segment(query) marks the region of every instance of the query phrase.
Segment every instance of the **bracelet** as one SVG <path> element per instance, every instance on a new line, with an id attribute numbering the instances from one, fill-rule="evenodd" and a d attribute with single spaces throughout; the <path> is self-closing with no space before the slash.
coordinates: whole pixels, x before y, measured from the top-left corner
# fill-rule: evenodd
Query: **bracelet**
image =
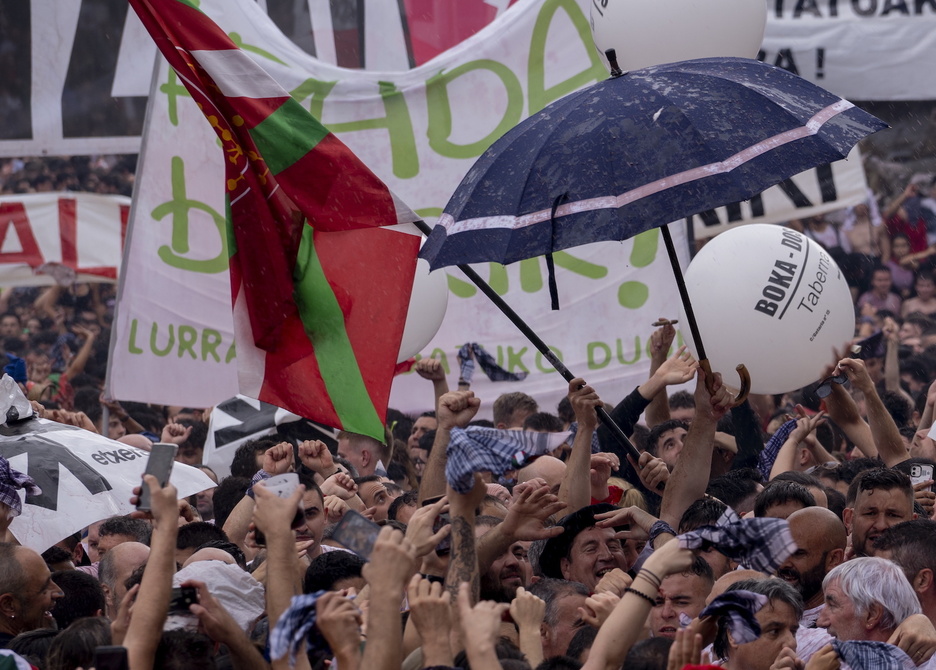
<path id="1" fill-rule="evenodd" d="M 629 587 L 624 589 L 625 593 L 632 593 L 636 595 L 650 603 L 651 607 L 655 607 L 657 603 L 655 599 L 644 593 Z"/>
<path id="2" fill-rule="evenodd" d="M 647 568 L 643 567 L 638 573 L 638 575 L 642 573 L 646 573 L 653 578 L 658 588 L 661 585 L 662 581 L 658 576 Z"/>
<path id="3" fill-rule="evenodd" d="M 662 534 L 670 534 L 676 536 L 677 534 L 675 530 L 670 525 L 664 521 L 658 520 L 650 528 L 648 541 L 652 548 L 658 536 Z"/>

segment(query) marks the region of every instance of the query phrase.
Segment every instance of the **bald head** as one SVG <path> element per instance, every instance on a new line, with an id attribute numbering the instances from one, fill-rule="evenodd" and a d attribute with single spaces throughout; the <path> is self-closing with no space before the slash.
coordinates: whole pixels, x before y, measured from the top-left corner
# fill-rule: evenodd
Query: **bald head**
<path id="1" fill-rule="evenodd" d="M 522 483 L 536 478 L 540 478 L 544 479 L 554 493 L 558 488 L 566 471 L 566 464 L 561 460 L 551 456 L 544 455 L 537 458 L 530 464 L 520 469 L 518 473 L 518 483 Z"/>
<path id="2" fill-rule="evenodd" d="M 845 550 L 847 543 L 847 533 L 844 525 L 835 513 L 826 508 L 816 506 L 798 510 L 788 517 L 792 536 L 798 547 L 803 548 L 807 545 L 828 552 L 838 549 Z"/>
<path id="3" fill-rule="evenodd" d="M 126 592 L 124 583 L 136 569 L 147 561 L 150 551 L 150 547 L 138 542 L 125 542 L 117 545 L 107 552 L 100 562 L 99 571 L 99 580 L 105 593 L 107 614 L 111 619 L 115 618 L 121 601 Z"/>
<path id="4" fill-rule="evenodd" d="M 727 573 L 716 580 L 706 600 L 706 605 L 710 604 L 713 600 L 724 593 L 733 584 L 737 582 L 752 579 L 766 579 L 767 575 L 758 571 L 747 569 L 739 569 Z"/>
<path id="5" fill-rule="evenodd" d="M 823 595 L 822 583 L 827 573 L 844 561 L 844 553 L 847 541 L 847 534 L 843 523 L 832 511 L 821 507 L 815 506 L 793 512 L 788 519 L 790 531 L 798 549 L 778 568 L 777 575 L 796 589 L 801 595 L 807 608 L 816 607 L 822 603 Z"/>

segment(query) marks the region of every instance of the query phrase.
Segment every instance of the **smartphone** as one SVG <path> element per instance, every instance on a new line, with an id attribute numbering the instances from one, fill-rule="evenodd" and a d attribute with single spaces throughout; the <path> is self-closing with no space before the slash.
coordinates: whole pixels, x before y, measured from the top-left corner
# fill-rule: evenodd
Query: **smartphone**
<path id="1" fill-rule="evenodd" d="M 438 556 L 443 556 L 448 555 L 451 551 L 451 533 L 439 542 L 435 548 L 435 551 Z M 445 513 L 437 516 L 433 524 L 432 534 L 438 533 L 444 526 L 451 524 L 451 519 L 449 514 Z"/>
<path id="2" fill-rule="evenodd" d="M 144 473 L 155 476 L 162 488 L 168 484 L 174 461 L 179 445 L 164 443 L 154 443 L 152 447 Z M 143 511 L 149 511 L 151 507 L 150 491 L 144 483 L 141 487 L 141 492 L 136 508 Z"/>
<path id="3" fill-rule="evenodd" d="M 289 498 L 294 492 L 299 485 L 299 477 L 297 473 L 290 472 L 271 477 L 258 483 L 261 484 L 280 498 Z M 294 516 L 291 527 L 294 529 L 302 526 L 304 521 L 304 509 L 301 499 L 296 512 Z M 265 546 L 265 536 L 259 529 L 255 529 L 255 543 L 259 546 Z"/>
<path id="4" fill-rule="evenodd" d="M 93 664 L 94 670 L 129 670 L 127 651 L 126 647 L 118 646 L 99 646 L 94 649 Z"/>
<path id="5" fill-rule="evenodd" d="M 366 560 L 368 560 L 381 527 L 354 510 L 348 510 L 333 531 L 332 539 Z"/>
<path id="6" fill-rule="evenodd" d="M 176 587 L 172 589 L 168 613 L 190 613 L 189 605 L 198 603 L 196 587 Z"/>
<path id="7" fill-rule="evenodd" d="M 914 486 L 921 482 L 933 480 L 934 468 L 932 465 L 924 464 L 915 464 L 910 466 L 910 475 L 911 481 Z M 931 484 L 926 490 L 933 491 L 933 485 Z"/>

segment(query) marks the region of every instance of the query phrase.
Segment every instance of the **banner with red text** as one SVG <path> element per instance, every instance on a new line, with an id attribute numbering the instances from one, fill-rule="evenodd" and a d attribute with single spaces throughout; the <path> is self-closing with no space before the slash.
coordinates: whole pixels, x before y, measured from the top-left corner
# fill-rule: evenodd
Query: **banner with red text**
<path id="1" fill-rule="evenodd" d="M 117 280 L 130 206 L 130 197 L 81 193 L 38 193 L 31 194 L 0 196 L 0 287 L 50 285 L 55 283 L 70 284 L 74 282 L 113 282 Z"/>

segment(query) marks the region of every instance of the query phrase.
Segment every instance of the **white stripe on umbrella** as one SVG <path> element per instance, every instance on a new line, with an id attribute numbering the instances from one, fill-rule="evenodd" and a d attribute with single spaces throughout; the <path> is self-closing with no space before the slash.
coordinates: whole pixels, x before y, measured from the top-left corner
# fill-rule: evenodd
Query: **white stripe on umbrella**
<path id="1" fill-rule="evenodd" d="M 556 218 L 572 214 L 603 209 L 615 209 L 677 186 L 700 180 L 713 175 L 727 173 L 776 148 L 818 133 L 822 126 L 831 119 L 854 106 L 851 102 L 841 99 L 816 113 L 802 126 L 767 138 L 736 153 L 725 160 L 701 166 L 659 179 L 616 196 L 604 196 L 566 203 L 556 209 Z M 448 236 L 464 232 L 497 229 L 520 229 L 550 220 L 553 214 L 551 208 L 520 216 L 500 215 L 455 221 L 451 215 L 443 213 L 438 223 L 445 228 Z"/>

